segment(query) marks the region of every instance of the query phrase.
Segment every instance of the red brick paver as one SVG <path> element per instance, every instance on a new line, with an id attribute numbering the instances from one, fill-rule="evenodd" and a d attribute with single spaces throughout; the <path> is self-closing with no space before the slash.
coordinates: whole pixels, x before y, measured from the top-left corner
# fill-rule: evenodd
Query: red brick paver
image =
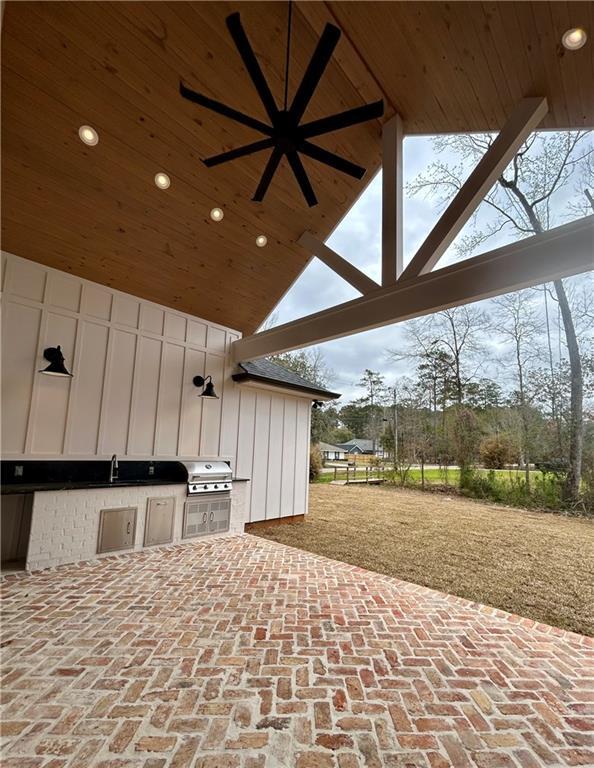
<path id="1" fill-rule="evenodd" d="M 594 645 L 592 640 L 248 535 L 149 551 L 7 579 L 3 584 L 3 767 L 8 768 L 304 768 L 394 768 L 404 766 L 431 768 L 527 768 L 594 764 Z"/>

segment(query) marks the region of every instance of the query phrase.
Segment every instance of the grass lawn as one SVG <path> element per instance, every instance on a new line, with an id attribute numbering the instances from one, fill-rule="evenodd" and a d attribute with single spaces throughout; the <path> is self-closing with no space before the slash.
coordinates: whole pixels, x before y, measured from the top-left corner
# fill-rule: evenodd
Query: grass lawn
<path id="1" fill-rule="evenodd" d="M 594 636 L 594 521 L 504 507 L 471 500 L 382 486 L 337 486 L 313 483 L 310 487 L 310 512 L 305 522 L 258 529 L 257 535 L 365 568 L 467 598 L 573 631 Z"/>
<path id="2" fill-rule="evenodd" d="M 424 471 L 426 484 L 450 485 L 456 487 L 459 483 L 459 469 L 451 468 L 447 470 L 436 468 L 428 468 Z M 509 482 L 513 477 L 523 480 L 525 475 L 523 470 L 515 470 L 503 469 L 494 471 L 498 479 Z M 407 483 L 421 485 L 421 469 L 412 467 L 407 474 Z M 349 479 L 365 479 L 365 467 L 358 467 L 354 476 L 352 467 L 349 471 Z M 320 474 L 317 483 L 330 483 L 334 478 L 334 472 L 325 472 Z M 336 480 L 346 480 L 346 470 L 337 469 Z M 386 476 L 392 473 L 384 473 L 374 469 L 369 472 L 371 477 Z M 530 470 L 531 479 L 542 479 L 542 473 L 537 470 Z M 487 476 L 490 470 L 478 469 L 477 473 Z"/>

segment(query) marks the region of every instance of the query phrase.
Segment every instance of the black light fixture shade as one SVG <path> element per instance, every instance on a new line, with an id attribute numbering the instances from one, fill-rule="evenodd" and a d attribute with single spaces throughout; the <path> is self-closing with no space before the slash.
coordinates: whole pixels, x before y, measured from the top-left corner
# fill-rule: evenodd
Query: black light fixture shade
<path id="1" fill-rule="evenodd" d="M 39 372 L 44 374 L 56 376 L 68 377 L 72 377 L 72 375 L 66 368 L 64 364 L 65 359 L 62 353 L 60 345 L 54 348 L 52 347 L 44 349 L 44 357 L 50 364 L 44 369 L 40 369 Z"/>
<path id="2" fill-rule="evenodd" d="M 215 399 L 219 399 L 219 397 L 216 393 L 214 389 L 214 385 L 211 376 L 203 377 L 198 375 L 193 378 L 193 383 L 197 388 L 203 387 L 203 391 L 199 396 L 204 398 Z"/>
<path id="3" fill-rule="evenodd" d="M 303 154 L 340 172 L 361 180 L 366 169 L 345 158 L 311 143 L 308 139 L 382 117 L 384 110 L 383 100 L 372 102 L 323 118 L 305 123 L 301 121 L 330 60 L 341 35 L 340 29 L 330 23 L 326 25 L 291 104 L 287 103 L 287 88 L 289 68 L 289 47 L 287 53 L 285 77 L 285 101 L 283 110 L 278 107 L 240 20 L 240 14 L 236 12 L 227 17 L 227 27 L 267 114 L 270 125 L 189 88 L 180 82 L 180 93 L 182 97 L 237 122 L 250 127 L 263 134 L 265 138 L 204 159 L 204 164 L 209 168 L 272 148 L 253 198 L 257 203 L 263 200 L 282 159 L 286 158 L 304 197 L 310 207 L 316 205 L 317 199 L 299 155 Z M 291 7 L 289 7 L 288 47 L 290 43 L 291 23 Z"/>

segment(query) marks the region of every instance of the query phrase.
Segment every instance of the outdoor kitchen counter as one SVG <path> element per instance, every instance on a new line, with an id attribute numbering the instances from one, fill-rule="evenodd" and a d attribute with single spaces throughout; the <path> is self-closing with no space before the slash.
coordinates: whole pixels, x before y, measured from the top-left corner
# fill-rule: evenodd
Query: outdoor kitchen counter
<path id="1" fill-rule="evenodd" d="M 106 481 L 76 481 L 25 483 L 26 484 L 8 484 L 2 485 L 1 492 L 2 495 L 18 494 L 24 494 L 45 491 L 79 490 L 84 489 L 133 487 L 142 486 L 177 485 L 185 485 L 185 483 L 163 479 L 155 479 L 149 478 L 140 480 L 126 480 L 110 482 Z M 251 478 L 233 477 L 231 482 L 249 482 Z"/>
<path id="2" fill-rule="evenodd" d="M 18 484 L 8 484 L 2 485 L 1 495 L 18 494 L 22 494 L 45 491 L 79 490 L 84 489 L 133 487 L 144 486 L 173 485 L 185 485 L 185 483 L 163 479 L 155 479 L 150 478 L 139 480 L 126 480 L 110 482 L 108 481 L 78 481 L 46 482 Z"/>

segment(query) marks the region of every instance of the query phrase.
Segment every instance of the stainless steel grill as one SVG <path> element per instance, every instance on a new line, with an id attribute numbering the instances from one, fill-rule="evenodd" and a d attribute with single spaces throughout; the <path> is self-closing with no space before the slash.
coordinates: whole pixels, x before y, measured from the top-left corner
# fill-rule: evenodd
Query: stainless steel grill
<path id="1" fill-rule="evenodd" d="M 216 493 L 230 494 L 232 487 L 232 475 L 230 467 L 226 462 L 219 460 L 200 460 L 193 462 L 183 462 L 188 472 L 188 484 L 187 482 L 188 495 Z"/>

